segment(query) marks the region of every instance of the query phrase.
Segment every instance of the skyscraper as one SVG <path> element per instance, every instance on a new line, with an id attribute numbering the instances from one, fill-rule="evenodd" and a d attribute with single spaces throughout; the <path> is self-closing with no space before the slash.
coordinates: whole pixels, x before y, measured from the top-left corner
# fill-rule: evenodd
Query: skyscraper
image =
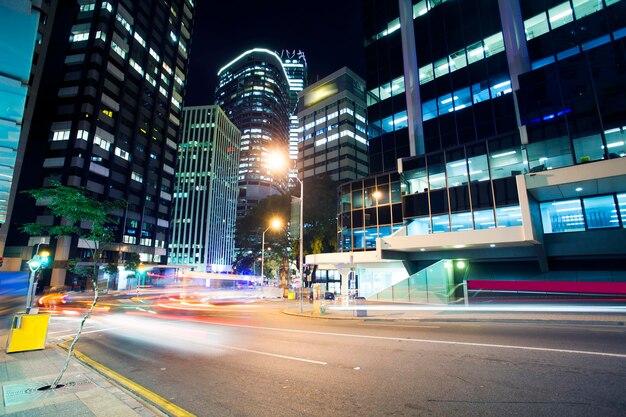
<path id="1" fill-rule="evenodd" d="M 302 179 L 324 175 L 327 175 L 335 181 L 354 180 L 368 175 L 368 146 L 366 136 L 365 84 L 363 79 L 346 67 L 344 67 L 309 86 L 301 93 L 298 108 L 299 130 L 299 147 L 298 170 Z"/>
<path id="2" fill-rule="evenodd" d="M 104 1 L 84 0 L 77 2 L 52 2 L 49 17 L 54 19 L 49 34 L 51 39 L 45 59 L 35 63 L 46 72 L 33 103 L 34 109 L 26 146 L 26 156 L 22 170 L 30 175 L 21 175 L 18 190 L 38 188 L 55 179 L 65 185 L 84 187 L 89 193 L 102 199 L 126 199 L 127 209 L 114 215 L 117 221 L 116 240 L 106 253 L 106 261 L 116 261 L 130 252 L 138 253 L 144 262 L 164 263 L 170 223 L 176 152 L 194 11 L 193 2 L 188 0 L 161 1 L 117 0 Z M 50 223 L 56 221 L 26 196 L 18 193 L 6 247 L 4 256 L 22 256 L 29 239 L 18 231 L 22 224 L 35 221 Z M 64 261 L 73 258 L 88 258 L 88 252 L 81 241 L 74 239 L 55 248 L 51 285 L 63 285 L 65 281 Z"/>
<path id="3" fill-rule="evenodd" d="M 218 85 L 216 89 L 216 101 L 222 108 L 228 117 L 242 133 L 239 175 L 239 194 L 237 212 L 240 217 L 261 200 L 286 189 L 287 175 L 285 168 L 279 172 L 270 172 L 270 156 L 275 153 L 287 154 L 289 144 L 289 105 L 290 101 L 288 76 L 279 55 L 267 49 L 256 48 L 244 52 L 218 71 Z"/>
<path id="4" fill-rule="evenodd" d="M 219 106 L 196 106 L 184 108 L 178 155 L 178 167 L 174 192 L 174 205 L 170 248 L 168 257 L 169 263 L 197 265 L 200 271 L 214 272 L 229 271 L 234 260 L 235 245 L 234 240 L 237 194 L 237 181 L 239 162 L 240 131 L 230 122 Z"/>
<path id="5" fill-rule="evenodd" d="M 305 55 L 303 51 L 292 51 L 282 50 L 280 54 L 283 61 L 283 66 L 287 74 L 289 85 L 289 94 L 290 98 L 289 107 L 290 111 L 289 150 L 289 156 L 292 172 L 290 177 L 297 175 L 296 162 L 298 158 L 298 120 L 297 116 L 298 96 L 301 91 L 308 85 L 308 67 Z M 296 184 L 290 184 L 291 187 Z"/>
<path id="6" fill-rule="evenodd" d="M 596 2 L 473 0 L 456 1 L 364 0 L 370 155 L 370 167 L 375 176 L 341 186 L 339 222 L 343 252 L 359 253 L 350 263 L 378 262 L 378 266 L 357 271 L 362 296 L 378 296 L 381 273 L 387 276 L 386 285 L 413 283 L 424 290 L 424 278 L 431 269 L 440 271 L 439 294 L 429 299 L 443 302 L 461 281 L 484 279 L 557 281 L 554 288 L 564 289 L 563 278 L 576 276 L 579 281 L 626 280 L 623 263 L 626 249 L 618 243 L 626 239 L 626 102 L 618 98 L 626 91 L 624 72 L 626 2 L 613 0 Z M 346 255 L 327 254 L 306 263 L 346 262 Z M 510 283 L 506 288 L 514 291 L 522 287 Z"/>

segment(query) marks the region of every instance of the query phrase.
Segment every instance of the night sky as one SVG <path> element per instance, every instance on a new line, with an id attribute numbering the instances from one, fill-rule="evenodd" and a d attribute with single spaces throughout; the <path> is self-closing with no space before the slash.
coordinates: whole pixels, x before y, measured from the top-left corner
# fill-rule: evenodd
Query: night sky
<path id="1" fill-rule="evenodd" d="M 304 51 L 309 68 L 309 84 L 345 66 L 364 77 L 363 38 L 361 0 L 320 0 L 305 2 L 291 0 L 247 1 L 228 0 L 212 1 L 202 0 L 196 2 L 195 24 L 191 48 L 190 63 L 185 106 L 214 104 L 214 91 L 219 69 L 248 49 L 260 47 L 279 52 L 283 49 Z"/>

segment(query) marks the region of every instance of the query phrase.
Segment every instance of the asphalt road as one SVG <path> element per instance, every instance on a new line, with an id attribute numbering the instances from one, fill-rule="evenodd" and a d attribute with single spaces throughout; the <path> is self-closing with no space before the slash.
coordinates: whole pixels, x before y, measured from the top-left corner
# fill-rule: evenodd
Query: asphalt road
<path id="1" fill-rule="evenodd" d="M 156 314 L 149 312 L 97 315 L 89 321 L 77 348 L 88 356 L 198 416 L 565 416 L 626 416 L 626 329 L 622 326 L 560 325 L 505 323 L 450 323 L 351 321 L 335 321 L 295 317 L 282 314 L 284 302 L 265 302 L 257 304 L 223 306 L 201 316 Z M 54 317 L 49 332 L 50 340 L 72 333 L 79 318 Z"/>

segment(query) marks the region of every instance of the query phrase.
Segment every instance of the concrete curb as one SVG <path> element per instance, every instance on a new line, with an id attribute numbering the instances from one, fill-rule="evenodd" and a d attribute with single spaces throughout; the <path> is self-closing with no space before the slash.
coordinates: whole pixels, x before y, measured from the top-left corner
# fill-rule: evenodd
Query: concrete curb
<path id="1" fill-rule="evenodd" d="M 197 417 L 193 414 L 129 379 L 121 375 L 109 368 L 95 361 L 74 348 L 73 354 L 76 359 L 89 368 L 95 371 L 115 385 L 121 388 L 133 396 L 139 401 L 143 403 L 153 412 L 164 416 L 191 417 Z M 58 344 L 57 346 L 67 352 L 71 342 L 65 341 Z"/>
<path id="2" fill-rule="evenodd" d="M 576 320 L 527 318 L 487 318 L 465 317 L 428 318 L 424 317 L 396 317 L 392 318 L 371 316 L 367 317 L 334 316 L 332 315 L 315 315 L 311 313 L 302 313 L 285 310 L 281 312 L 287 315 L 313 319 L 332 320 L 355 320 L 375 322 L 399 322 L 404 321 L 427 322 L 436 322 L 440 323 L 451 322 L 467 322 L 472 323 L 479 322 L 502 323 L 522 323 L 545 324 L 589 325 L 594 325 L 615 326 L 622 327 L 626 326 L 626 321 L 618 320 L 613 321 L 597 320 Z"/>

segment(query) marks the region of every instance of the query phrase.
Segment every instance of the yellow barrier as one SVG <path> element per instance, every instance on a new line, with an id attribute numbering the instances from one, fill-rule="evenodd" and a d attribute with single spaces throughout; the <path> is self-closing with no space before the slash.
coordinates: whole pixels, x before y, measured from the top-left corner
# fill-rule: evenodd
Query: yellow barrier
<path id="1" fill-rule="evenodd" d="M 295 293 L 293 292 L 288 292 L 287 295 L 288 295 L 288 299 L 290 300 L 294 300 L 295 298 Z"/>
<path id="2" fill-rule="evenodd" d="M 46 341 L 48 326 L 50 318 L 50 314 L 19 314 L 14 316 L 12 322 L 5 352 L 10 353 L 44 349 Z"/>

